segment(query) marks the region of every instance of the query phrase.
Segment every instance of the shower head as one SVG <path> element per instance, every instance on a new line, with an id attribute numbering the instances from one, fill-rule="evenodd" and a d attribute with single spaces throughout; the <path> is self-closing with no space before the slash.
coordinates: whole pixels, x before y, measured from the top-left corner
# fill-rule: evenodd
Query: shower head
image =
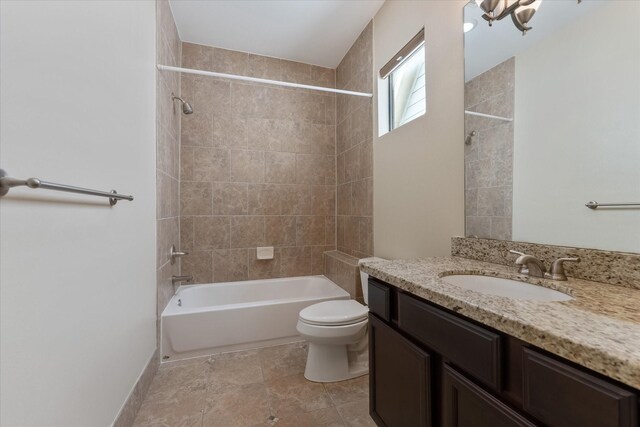
<path id="1" fill-rule="evenodd" d="M 465 139 L 465 145 L 471 145 L 474 136 L 475 137 L 477 135 L 477 131 L 474 130 L 469 133 Z"/>
<path id="2" fill-rule="evenodd" d="M 172 96 L 172 100 L 179 100 L 182 104 L 182 110 L 183 114 L 188 115 L 193 113 L 193 109 L 192 106 L 181 98 L 176 96 L 172 93 L 171 96 Z"/>

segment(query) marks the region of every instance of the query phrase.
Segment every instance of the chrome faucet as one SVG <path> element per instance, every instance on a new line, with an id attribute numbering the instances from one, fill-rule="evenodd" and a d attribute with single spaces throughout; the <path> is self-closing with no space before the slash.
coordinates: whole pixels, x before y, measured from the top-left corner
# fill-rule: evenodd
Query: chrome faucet
<path id="1" fill-rule="evenodd" d="M 567 279 L 564 268 L 564 262 L 579 262 L 580 258 L 559 258 L 552 263 L 549 273 L 546 268 L 543 262 L 534 256 L 525 254 L 521 252 L 510 250 L 509 252 L 520 256 L 515 260 L 515 264 L 520 266 L 519 273 L 533 277 L 540 278 L 546 278 L 551 280 L 566 281 Z"/>
<path id="2" fill-rule="evenodd" d="M 183 275 L 181 276 L 172 276 L 171 279 L 173 285 L 192 282 L 193 278 L 191 275 Z"/>

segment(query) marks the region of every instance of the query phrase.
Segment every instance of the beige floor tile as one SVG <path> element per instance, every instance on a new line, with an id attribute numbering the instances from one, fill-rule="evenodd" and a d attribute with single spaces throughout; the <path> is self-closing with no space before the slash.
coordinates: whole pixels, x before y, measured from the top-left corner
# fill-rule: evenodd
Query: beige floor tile
<path id="1" fill-rule="evenodd" d="M 207 393 L 203 423 L 203 427 L 245 427 L 262 424 L 267 422 L 270 416 L 270 410 L 268 397 L 266 387 L 262 382 L 257 383 L 233 386 L 229 386 L 224 390 L 213 393 Z"/>
<path id="2" fill-rule="evenodd" d="M 321 409 L 309 412 L 303 412 L 289 415 L 284 418 L 277 418 L 274 422 L 276 427 L 346 427 L 335 407 L 329 407 L 327 408 Z"/>
<path id="3" fill-rule="evenodd" d="M 272 412 L 273 415 L 281 419 L 301 413 L 308 412 L 333 406 L 331 401 L 322 384 L 318 383 L 314 383 L 306 380 L 303 375 L 298 374 L 266 381 Z"/>
<path id="4" fill-rule="evenodd" d="M 151 385 L 147 394 L 148 398 L 152 398 L 157 395 L 171 393 L 176 389 L 189 390 L 204 390 L 208 365 L 208 358 L 203 358 L 194 360 L 184 361 L 163 365 L 159 369 Z"/>
<path id="5" fill-rule="evenodd" d="M 198 427 L 202 425 L 202 420 L 204 404 L 204 388 L 197 390 L 191 390 L 185 387 L 179 387 L 171 391 L 167 390 L 152 396 L 148 396 L 141 406 L 134 423 L 134 427 Z"/>
<path id="6" fill-rule="evenodd" d="M 209 369 L 206 376 L 207 384 L 207 388 L 209 392 L 223 392 L 227 387 L 259 383 L 263 383 L 263 377 L 257 350 L 250 350 L 239 352 L 222 354 L 212 356 L 209 362 Z"/>
<path id="7" fill-rule="evenodd" d="M 376 425 L 369 415 L 369 403 L 368 399 L 365 399 L 357 401 L 338 406 L 336 408 L 347 426 L 352 427 L 376 427 Z"/>
<path id="8" fill-rule="evenodd" d="M 217 355 L 161 365 L 135 421 L 134 427 L 251 427 L 255 426 L 278 427 L 317 427 L 375 426 L 368 414 L 368 376 L 342 382 L 321 384 L 308 381 L 303 376 L 307 352 L 307 343 L 301 342 L 286 345 Z"/>
<path id="9" fill-rule="evenodd" d="M 259 350 L 259 356 L 263 374 L 265 380 L 270 380 L 286 376 L 300 374 L 304 373 L 307 355 L 307 344 L 302 342 L 285 345 L 265 348 Z"/>
<path id="10" fill-rule="evenodd" d="M 368 398 L 369 392 L 369 381 L 368 374 L 360 377 L 345 381 L 330 383 L 326 383 L 325 387 L 331 398 L 334 405 L 338 406 L 343 404 Z"/>

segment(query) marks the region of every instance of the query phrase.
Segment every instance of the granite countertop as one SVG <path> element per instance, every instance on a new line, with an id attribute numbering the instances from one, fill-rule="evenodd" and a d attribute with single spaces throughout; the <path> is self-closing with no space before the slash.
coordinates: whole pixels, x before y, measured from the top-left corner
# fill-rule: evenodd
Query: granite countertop
<path id="1" fill-rule="evenodd" d="M 518 274 L 518 268 L 457 257 L 435 257 L 414 260 L 364 261 L 360 268 L 365 272 L 399 288 L 512 336 L 626 384 L 640 390 L 640 290 L 579 279 L 571 278 L 567 281 L 555 281 L 533 278 Z M 488 275 L 515 279 L 548 287 L 571 295 L 574 300 L 559 302 L 528 301 L 482 294 L 445 283 L 440 278 L 446 275 L 459 273 Z"/>

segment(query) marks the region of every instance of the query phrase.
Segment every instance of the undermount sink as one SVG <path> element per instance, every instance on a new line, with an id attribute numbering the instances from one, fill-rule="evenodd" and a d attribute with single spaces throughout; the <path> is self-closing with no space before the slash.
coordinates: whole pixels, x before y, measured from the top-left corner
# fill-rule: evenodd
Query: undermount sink
<path id="1" fill-rule="evenodd" d="M 522 300 L 539 301 L 566 301 L 574 299 L 571 296 L 555 290 L 544 287 L 514 280 L 490 276 L 463 274 L 457 274 L 440 277 L 445 283 L 485 294 L 505 297 Z"/>

